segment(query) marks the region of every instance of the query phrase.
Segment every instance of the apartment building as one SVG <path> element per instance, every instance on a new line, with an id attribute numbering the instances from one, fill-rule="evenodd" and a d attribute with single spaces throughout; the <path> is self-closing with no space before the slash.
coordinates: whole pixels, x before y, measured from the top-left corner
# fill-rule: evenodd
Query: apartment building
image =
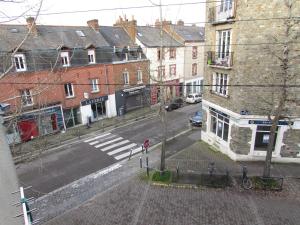
<path id="1" fill-rule="evenodd" d="M 285 4 L 290 1 L 275 1 L 223 0 L 219 2 L 207 2 L 206 17 L 208 22 L 205 27 L 206 53 L 205 58 L 206 62 L 204 76 L 205 85 L 210 85 L 205 88 L 203 102 L 203 120 L 202 139 L 234 160 L 264 160 L 269 139 L 271 123 L 268 117 L 278 105 L 279 98 L 282 93 L 282 87 L 271 87 L 275 84 L 283 84 L 283 78 L 282 58 L 287 48 L 289 52 L 288 65 L 288 73 L 290 78 L 286 84 L 300 84 L 299 70 L 299 58 L 295 57 L 295 50 L 300 48 L 299 43 L 290 41 L 300 29 L 296 22 L 290 30 L 287 38 L 287 19 L 274 19 L 290 17 L 290 21 L 300 12 L 300 3 L 292 0 L 291 12 Z M 273 161 L 300 162 L 300 116 L 299 89 L 288 88 L 288 94 L 293 101 L 286 102 L 285 112 L 278 124 L 273 154 Z M 258 87 L 265 83 L 264 87 Z"/>

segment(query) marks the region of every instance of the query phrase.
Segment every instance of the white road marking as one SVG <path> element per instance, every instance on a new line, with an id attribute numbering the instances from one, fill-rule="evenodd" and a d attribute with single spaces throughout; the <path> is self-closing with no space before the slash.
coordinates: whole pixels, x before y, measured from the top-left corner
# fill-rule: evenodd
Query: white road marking
<path id="1" fill-rule="evenodd" d="M 124 141 L 119 142 L 115 144 L 109 146 L 102 149 L 100 150 L 102 151 L 106 151 L 121 145 L 123 145 L 131 141 L 127 140 L 124 140 Z"/>
<path id="2" fill-rule="evenodd" d="M 115 154 L 131 148 L 137 145 L 138 144 L 133 143 L 132 144 L 119 148 L 113 151 L 106 153 L 109 155 L 114 155 Z"/>
<path id="3" fill-rule="evenodd" d="M 124 138 L 121 137 L 114 139 L 103 143 L 95 146 L 95 148 L 100 148 L 101 147 L 112 143 L 123 139 Z"/>
<path id="4" fill-rule="evenodd" d="M 91 142 L 88 144 L 93 145 L 99 143 L 99 141 L 93 141 L 95 142 Z"/>
<path id="5" fill-rule="evenodd" d="M 100 171 L 95 174 L 93 174 L 92 178 L 95 179 L 98 177 L 106 174 L 113 171 L 114 170 L 118 169 L 119 168 L 123 166 L 119 164 L 115 164 L 117 165 L 114 165 L 110 167 L 109 167 L 106 169 Z"/>
<path id="6" fill-rule="evenodd" d="M 123 159 L 124 158 L 129 157 L 130 153 L 130 151 L 127 152 L 122 154 L 115 157 L 113 157 L 117 160 Z M 141 147 L 139 147 L 137 148 L 132 151 L 132 155 L 136 154 L 137 153 L 142 151 Z"/>
<path id="7" fill-rule="evenodd" d="M 99 140 L 92 142 L 88 143 L 91 145 L 94 145 L 100 143 L 100 142 L 104 142 L 104 140 L 111 139 L 115 137 L 117 135 L 109 135 L 111 136 L 101 138 L 101 140 Z"/>
<path id="8" fill-rule="evenodd" d="M 84 141 L 85 143 L 98 139 L 102 137 L 104 137 L 111 134 L 112 133 L 105 133 L 105 134 L 97 136 L 96 137 L 85 140 Z"/>

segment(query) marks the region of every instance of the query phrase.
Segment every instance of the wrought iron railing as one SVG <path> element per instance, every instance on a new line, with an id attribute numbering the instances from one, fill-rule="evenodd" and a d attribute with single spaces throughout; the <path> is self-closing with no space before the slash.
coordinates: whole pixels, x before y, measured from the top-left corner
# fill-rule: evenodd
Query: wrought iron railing
<path id="1" fill-rule="evenodd" d="M 232 67 L 233 63 L 233 52 L 216 52 L 211 51 L 207 52 L 207 64 L 210 65 L 215 66 L 228 67 Z"/>

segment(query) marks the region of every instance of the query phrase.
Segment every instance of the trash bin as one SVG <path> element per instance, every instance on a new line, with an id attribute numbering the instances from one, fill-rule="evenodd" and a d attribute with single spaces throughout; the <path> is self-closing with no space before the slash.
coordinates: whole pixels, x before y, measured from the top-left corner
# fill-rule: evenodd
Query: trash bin
<path id="1" fill-rule="evenodd" d="M 120 107 L 119 110 L 119 116 L 123 116 L 124 114 L 124 107 Z"/>

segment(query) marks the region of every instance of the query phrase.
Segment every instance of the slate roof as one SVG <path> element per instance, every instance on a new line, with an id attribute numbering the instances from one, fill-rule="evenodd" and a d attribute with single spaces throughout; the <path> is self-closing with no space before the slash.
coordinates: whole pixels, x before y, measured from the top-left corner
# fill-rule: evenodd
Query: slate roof
<path id="1" fill-rule="evenodd" d="M 21 47 L 20 49 L 25 50 L 33 50 L 56 49 L 62 46 L 72 48 L 85 48 L 90 45 L 92 45 L 97 48 L 98 47 L 107 47 L 110 45 L 101 34 L 96 32 L 89 27 L 79 26 L 57 26 L 37 25 L 38 34 L 37 36 L 29 35 L 27 39 Z M 14 49 L 24 38 L 27 34 L 28 30 L 26 25 L 0 25 L 0 51 L 10 51 Z M 75 31 L 82 31 L 85 37 L 80 37 Z"/>
<path id="2" fill-rule="evenodd" d="M 126 46 L 130 46 L 134 45 L 134 44 L 127 33 L 123 28 L 119 27 L 104 26 L 100 26 L 100 32 L 106 40 L 111 46 L 121 47 L 122 48 Z"/>
<path id="3" fill-rule="evenodd" d="M 160 29 L 155 27 L 145 26 L 137 26 L 137 39 L 147 47 L 159 47 L 161 42 L 160 41 Z M 183 45 L 177 41 L 168 34 L 165 32 L 163 32 L 163 41 L 162 43 L 164 47 L 182 47 Z"/>
<path id="4" fill-rule="evenodd" d="M 197 41 L 198 42 L 203 42 L 205 38 L 205 32 L 204 27 L 190 26 L 175 25 L 171 25 L 174 31 L 179 35 L 187 42 Z"/>

